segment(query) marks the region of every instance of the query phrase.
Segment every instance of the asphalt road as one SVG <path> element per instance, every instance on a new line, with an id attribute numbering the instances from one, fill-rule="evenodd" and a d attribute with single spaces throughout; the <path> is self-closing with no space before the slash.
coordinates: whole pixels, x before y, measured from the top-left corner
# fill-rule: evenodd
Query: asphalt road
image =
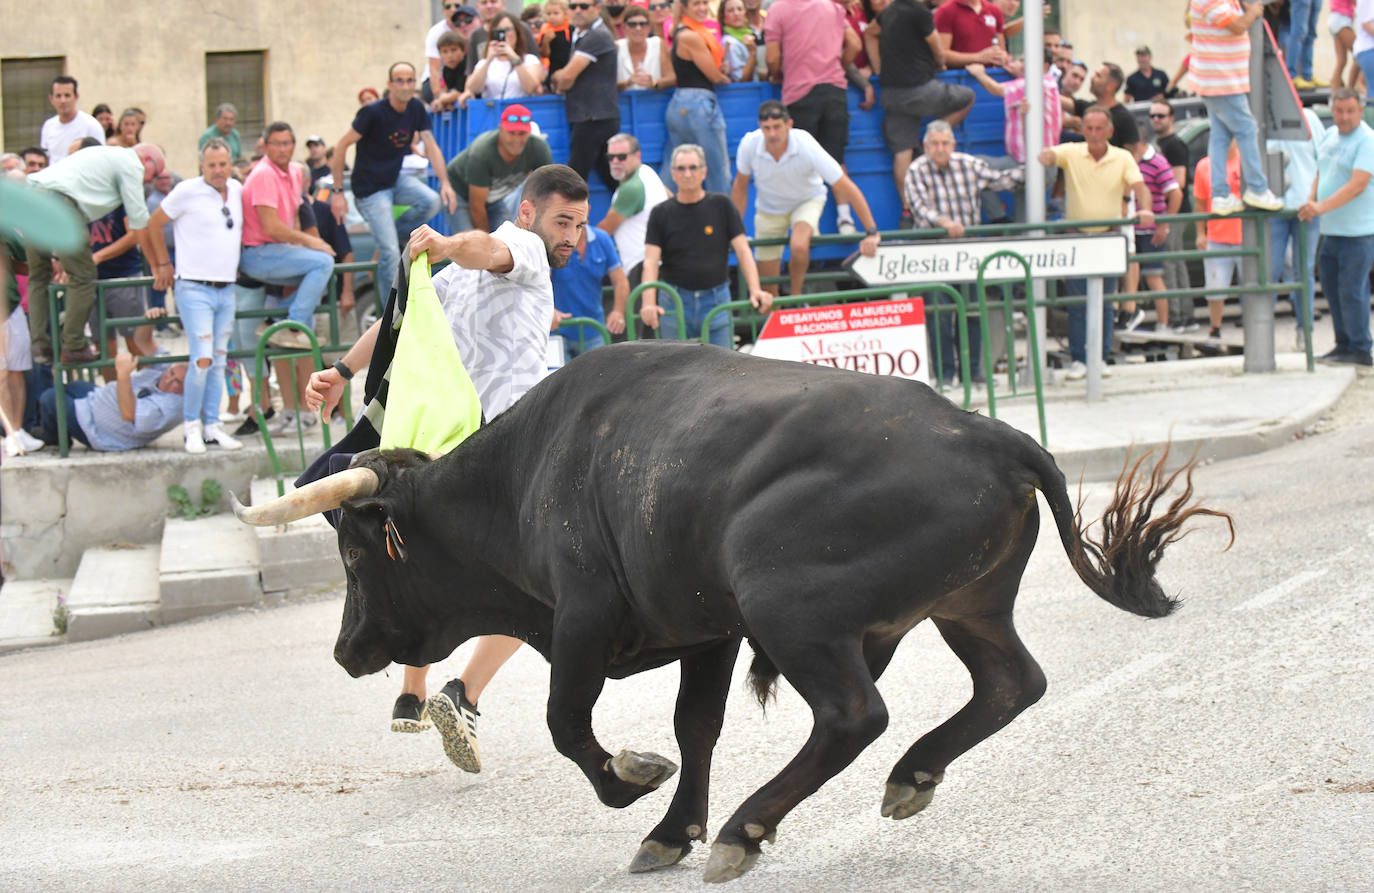
<path id="1" fill-rule="evenodd" d="M 952 765 L 929 810 L 901 823 L 879 817 L 887 768 L 913 740 L 957 709 L 970 692 L 967 674 L 928 625 L 910 635 L 880 684 L 892 718 L 887 732 L 841 775 L 794 811 L 738 890 L 1374 890 L 1374 630 L 1370 580 L 1374 573 L 1374 389 L 1364 379 L 1316 435 L 1262 455 L 1202 468 L 1196 482 L 1209 503 L 1234 513 L 1238 538 L 1230 552 L 1216 523 L 1181 541 L 1166 558 L 1160 578 L 1187 603 L 1172 619 L 1141 621 L 1098 600 L 1073 575 L 1054 535 L 1043 533 L 1019 600 L 1018 628 L 1050 679 L 1049 694 L 1014 723 Z M 447 763 L 434 732 L 409 737 L 386 730 L 400 674 L 351 681 L 330 659 L 341 597 L 237 613 L 119 638 L 0 657 L 0 890 L 675 890 L 700 888 L 704 847 L 668 871 L 631 877 L 624 868 L 669 801 L 663 790 L 620 812 L 601 807 L 575 767 L 554 752 L 542 718 L 548 670 L 537 654 L 523 650 L 483 697 L 481 727 L 487 771 L 467 776 Z M 780 702 L 765 715 L 736 687 L 715 761 L 711 830 L 797 750 L 810 727 L 805 705 L 784 685 Z M 677 672 L 667 669 L 609 685 L 595 716 L 602 744 L 677 755 L 670 727 Z M 430 677 L 433 689 L 461 666 L 465 648 Z M 1088 508 L 1101 509 L 1106 490 L 1093 487 Z"/>

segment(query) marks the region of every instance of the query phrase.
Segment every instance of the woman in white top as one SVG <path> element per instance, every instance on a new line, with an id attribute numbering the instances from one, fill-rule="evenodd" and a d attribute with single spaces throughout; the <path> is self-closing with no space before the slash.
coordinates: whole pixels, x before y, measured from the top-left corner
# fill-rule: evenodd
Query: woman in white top
<path id="1" fill-rule="evenodd" d="M 673 86 L 676 82 L 668 52 L 667 41 L 653 33 L 649 13 L 643 7 L 631 6 L 625 14 L 623 22 L 627 37 L 616 40 L 618 48 L 618 67 L 617 82 L 620 90 L 660 89 Z"/>
<path id="2" fill-rule="evenodd" d="M 486 25 L 488 39 L 484 47 L 483 55 L 466 82 L 465 93 L 485 99 L 507 99 L 539 95 L 544 72 L 539 56 L 531 53 L 525 43 L 523 31 L 513 17 L 503 11 L 490 19 Z"/>

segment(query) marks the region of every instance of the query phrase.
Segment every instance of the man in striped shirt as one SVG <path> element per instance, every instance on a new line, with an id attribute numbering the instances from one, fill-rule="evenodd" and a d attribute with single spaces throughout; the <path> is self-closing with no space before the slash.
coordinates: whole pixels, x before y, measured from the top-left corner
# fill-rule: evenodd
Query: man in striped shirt
<path id="1" fill-rule="evenodd" d="M 928 124 L 923 143 L 925 152 L 908 169 L 904 187 L 905 197 L 917 226 L 942 228 L 953 238 L 962 238 L 966 227 L 979 224 L 981 212 L 980 193 L 989 189 L 997 191 L 1016 189 L 1024 184 L 1024 166 L 998 171 L 981 158 L 955 151 L 955 140 L 952 128 L 946 121 L 938 119 Z M 954 351 L 954 324 L 951 313 L 941 314 L 941 376 L 946 379 L 952 378 L 955 372 Z M 978 376 L 981 338 L 978 321 L 970 319 L 969 326 L 971 372 L 974 377 Z M 993 338 L 1003 329 L 994 313 L 989 321 Z M 1001 352 L 1000 345 L 994 342 L 993 356 Z"/>
<path id="2" fill-rule="evenodd" d="M 1241 4 L 1239 0 L 1190 0 L 1191 42 L 1189 73 L 1195 92 L 1202 98 L 1211 122 L 1208 155 L 1212 160 L 1212 212 L 1221 215 L 1235 213 L 1247 206 L 1269 211 L 1283 210 L 1283 201 L 1270 191 L 1261 160 L 1257 125 L 1248 105 L 1250 42 L 1247 29 L 1263 15 L 1263 4 L 1256 2 Z M 1231 195 L 1225 174 L 1225 162 L 1230 142 L 1234 137 L 1240 152 L 1244 190 L 1241 198 Z"/>

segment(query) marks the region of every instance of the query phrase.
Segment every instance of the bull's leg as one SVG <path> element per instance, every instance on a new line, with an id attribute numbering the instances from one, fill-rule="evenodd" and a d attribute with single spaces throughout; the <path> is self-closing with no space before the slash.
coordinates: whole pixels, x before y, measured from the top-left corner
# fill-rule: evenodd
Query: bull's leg
<path id="1" fill-rule="evenodd" d="M 631 872 L 641 872 L 676 864 L 691 850 L 691 840 L 705 840 L 710 773 L 713 751 L 721 730 L 732 673 L 740 645 L 740 639 L 733 639 L 718 648 L 683 658 L 680 662 L 681 677 L 674 722 L 683 768 L 673 800 L 662 821 L 644 840 L 630 867 Z"/>
<path id="2" fill-rule="evenodd" d="M 622 808 L 659 787 L 677 768 L 672 762 L 656 754 L 623 751 L 614 758 L 597 742 L 591 723 L 593 708 L 604 686 L 606 667 L 605 656 L 610 650 L 605 630 L 616 628 L 614 621 L 593 612 L 578 613 L 556 614 L 551 653 L 551 680 L 547 711 L 547 721 L 556 749 L 579 766 L 591 783 L 599 799 L 608 806 Z"/>
<path id="3" fill-rule="evenodd" d="M 1046 689 L 1045 675 L 1017 636 L 1010 612 L 995 616 L 953 619 L 933 618 L 942 636 L 970 672 L 973 684 L 973 695 L 963 708 L 941 725 L 919 739 L 895 765 L 887 782 L 881 814 L 902 820 L 922 810 L 931 802 L 936 785 L 942 781 L 945 768 L 959 756 L 1009 723 L 1013 718 L 1040 699 Z"/>
<path id="4" fill-rule="evenodd" d="M 846 642 L 802 642 L 785 633 L 760 641 L 772 662 L 813 709 L 813 730 L 803 748 L 782 771 L 745 801 L 725 824 L 713 844 L 704 879 L 710 883 L 735 879 L 750 869 L 759 856 L 761 839 L 773 840 L 778 823 L 794 807 L 850 763 L 887 728 L 888 715 L 856 637 Z"/>

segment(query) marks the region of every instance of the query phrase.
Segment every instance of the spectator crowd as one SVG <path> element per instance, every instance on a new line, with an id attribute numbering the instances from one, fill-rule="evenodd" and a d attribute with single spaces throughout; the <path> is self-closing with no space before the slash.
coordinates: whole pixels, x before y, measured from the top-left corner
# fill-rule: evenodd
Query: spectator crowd
<path id="1" fill-rule="evenodd" d="M 995 193 L 1024 191 L 1026 163 L 1048 166 L 1052 203 L 1086 232 L 1105 230 L 1098 220 L 1127 219 L 1133 269 L 1109 291 L 1189 289 L 1185 265 L 1148 256 L 1183 247 L 1183 228 L 1154 218 L 1192 209 L 1216 215 L 1198 229 L 1197 248 L 1212 252 L 1238 243 L 1240 210 L 1295 211 L 1272 228 L 1275 281 L 1303 237 L 1318 265 L 1338 339 L 1325 361 L 1370 366 L 1368 280 L 1374 261 L 1374 201 L 1366 187 L 1374 165 L 1374 133 L 1362 120 L 1364 70 L 1374 63 L 1374 0 L 1331 1 L 1331 35 L 1338 56 L 1330 130 L 1308 112 L 1309 139 L 1261 147 L 1249 105 L 1250 27 L 1267 15 L 1297 87 L 1316 87 L 1311 58 L 1319 0 L 1264 4 L 1232 0 L 1186 0 L 1186 54 L 1172 78 L 1141 45 L 1131 74 L 1111 61 L 1088 66 L 1061 32 L 1045 28 L 1042 82 L 1030 86 L 1008 42 L 1022 30 L 1018 0 L 649 0 L 643 3 L 548 0 L 511 13 L 503 0 L 451 1 L 425 37 L 423 64 L 392 64 L 382 91 L 364 87 L 354 119 L 333 142 L 309 134 L 301 157 L 292 124 L 278 120 L 245 140 L 234 105 L 221 102 L 198 141 L 200 174 L 183 179 L 167 168 L 161 148 L 142 139 L 148 117 L 138 108 L 82 110 L 75 78 L 54 78 L 39 144 L 0 159 L 4 173 L 67 204 L 89 227 L 87 245 L 56 256 L 7 238 L 8 260 L 28 291 L 10 285 L 5 377 L 0 392 L 9 455 L 55 439 L 55 397 L 44 387 L 43 368 L 119 357 L 104 388 L 66 389 L 72 435 L 95 449 L 136 448 L 182 423 L 188 452 L 234 448 L 257 427 L 250 417 L 231 435 L 219 422 L 226 387 L 235 411 L 247 372 L 227 354 L 254 346 L 268 327 L 243 311 L 275 312 L 269 344 L 287 350 L 308 349 L 318 307 L 332 298 L 345 313 L 354 305 L 353 276 L 336 274 L 335 264 L 354 259 L 345 221 L 360 216 L 373 240 L 382 291 L 394 280 L 410 233 L 443 210 L 452 233 L 495 230 L 519 219 L 526 177 L 556 160 L 614 190 L 610 208 L 552 273 L 556 318 L 592 317 L 616 338 L 634 323 L 676 334 L 677 319 L 647 290 L 639 320 L 627 320 L 626 295 L 642 281 L 667 281 L 681 299 L 689 332 L 732 295 L 727 265 L 734 256 L 754 305 L 765 313 L 778 292 L 782 248 L 750 249 L 742 221 L 753 189 L 756 237 L 788 240 L 790 294 L 799 293 L 827 195 L 834 192 L 837 232 L 863 236 L 859 250 L 872 255 L 881 240 L 869 203 L 844 169 L 852 85 L 864 110 L 880 105 L 903 229 L 934 228 L 955 239 L 980 222 L 1010 219 Z M 617 92 L 668 90 L 663 171 L 645 165 L 636 136 L 622 130 Z M 506 101 L 497 126 L 446 160 L 431 130 L 431 114 L 464 107 L 474 99 Z M 758 107 L 758 125 L 729 157 L 719 87 L 765 80 L 780 84 L 781 98 Z M 1005 153 L 980 157 L 958 151 L 955 134 L 977 97 L 976 82 L 1005 108 Z M 164 315 L 169 294 L 185 330 L 190 363 L 163 368 L 149 324 L 114 328 L 102 345 L 98 319 Z M 1192 171 L 1170 100 L 1186 89 L 1201 97 L 1211 126 L 1207 155 Z M 570 133 L 567 157 L 555 158 L 521 98 L 562 95 Z M 1069 313 L 1070 378 L 1083 377 L 1088 348 L 1081 306 Z M 1156 329 L 1196 329 L 1191 302 L 1156 300 Z M 301 409 L 304 392 L 284 386 L 275 431 L 318 421 Z M 1240 274 L 1236 257 L 1207 257 L 1206 286 L 1226 289 Z M 1032 88 L 1042 94 L 1044 145 L 1025 146 L 1025 117 Z M 66 284 L 60 343 L 53 343 L 46 292 L 50 283 Z M 1284 152 L 1286 192 L 1272 192 L 1261 159 L 1265 150 Z M 1299 273 L 1293 303 L 1309 328 L 1313 317 L 1310 276 Z M 564 333 L 566 356 L 594 348 L 602 338 L 588 329 Z M 1225 294 L 1209 295 L 1208 338 L 1219 338 Z M 950 354 L 941 358 L 941 376 L 981 375 Z M 153 290 L 116 284 L 97 293 L 96 282 L 151 275 Z M 1146 311 L 1126 300 L 1120 326 L 1141 327 Z M 731 344 L 726 318 L 717 313 L 711 340 Z M 1125 103 L 1147 101 L 1149 126 L 1141 126 Z M 126 357 L 136 357 L 158 373 L 147 380 Z M 1084 294 L 1084 282 L 1069 280 L 1067 294 Z M 937 75 L 963 68 L 962 82 Z"/>

